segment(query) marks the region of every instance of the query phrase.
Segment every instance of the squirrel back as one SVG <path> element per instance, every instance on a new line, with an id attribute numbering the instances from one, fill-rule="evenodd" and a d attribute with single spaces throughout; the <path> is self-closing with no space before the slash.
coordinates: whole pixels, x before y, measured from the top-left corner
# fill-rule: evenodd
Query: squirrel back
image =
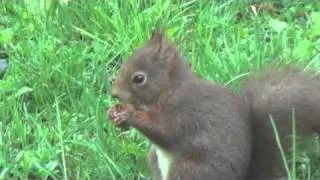
<path id="1" fill-rule="evenodd" d="M 287 157 L 291 145 L 292 125 L 293 119 L 295 122 L 296 136 L 307 136 L 315 132 L 320 133 L 320 81 L 311 70 L 307 71 L 303 71 L 295 67 L 286 67 L 281 70 L 269 69 L 252 76 L 243 83 L 243 91 L 251 110 L 252 121 L 253 125 L 253 145 L 251 166 L 249 174 L 249 179 L 261 180 L 264 179 L 278 179 L 275 177 L 286 177 L 283 170 L 284 167 L 276 141 L 274 131 L 270 119 L 270 114 L 274 121 L 279 135 L 281 144 L 285 151 Z"/>

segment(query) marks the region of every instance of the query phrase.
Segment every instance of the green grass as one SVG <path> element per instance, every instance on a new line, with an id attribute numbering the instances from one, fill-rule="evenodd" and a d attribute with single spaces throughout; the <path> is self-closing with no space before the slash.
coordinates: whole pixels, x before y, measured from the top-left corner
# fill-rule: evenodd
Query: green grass
<path id="1" fill-rule="evenodd" d="M 166 29 L 168 37 L 175 42 L 196 73 L 204 78 L 227 84 L 233 88 L 238 88 L 239 81 L 251 70 L 258 70 L 269 64 L 281 65 L 290 63 L 299 64 L 304 67 L 320 69 L 320 3 L 314 1 L 282 0 L 280 13 L 275 15 L 262 11 L 254 14 L 247 1 L 222 1 L 210 2 L 205 0 L 155 1 L 140 0 L 118 1 L 103 0 L 87 2 L 72 0 L 66 5 L 53 0 L 42 1 L 28 0 L 2 0 L 0 7 L 0 48 L 9 54 L 9 68 L 4 79 L 0 81 L 0 179 L 148 179 L 145 157 L 148 144 L 137 131 L 119 132 L 106 120 L 105 110 L 114 103 L 109 94 L 110 85 L 109 80 L 116 75 L 119 65 L 130 53 L 148 38 L 151 32 L 158 23 Z M 298 167 L 298 172 L 307 179 L 320 179 L 320 147 L 307 148 L 296 156 L 303 163 Z M 294 16 L 300 12 L 305 14 L 299 18 Z"/>

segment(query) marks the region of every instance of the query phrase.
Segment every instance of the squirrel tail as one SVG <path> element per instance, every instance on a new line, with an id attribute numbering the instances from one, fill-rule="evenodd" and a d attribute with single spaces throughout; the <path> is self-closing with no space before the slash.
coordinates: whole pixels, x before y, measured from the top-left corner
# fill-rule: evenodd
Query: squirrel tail
<path id="1" fill-rule="evenodd" d="M 281 140 L 281 144 L 284 150 L 288 150 L 291 144 L 291 139 L 287 139 L 292 133 L 292 122 L 295 121 L 296 135 L 310 135 L 313 133 L 320 133 L 320 78 L 316 76 L 316 73 L 311 71 L 302 71 L 297 68 L 287 67 L 281 70 L 267 70 L 262 73 L 259 73 L 246 80 L 242 85 L 245 96 L 250 108 L 252 118 L 253 140 L 253 151 L 251 167 L 248 179 L 276 179 L 275 177 L 284 176 L 282 169 L 283 165 L 281 160 L 279 148 L 276 143 L 274 129 L 271 122 L 271 116 L 276 126 L 277 132 Z M 277 173 L 275 169 L 281 169 Z"/>

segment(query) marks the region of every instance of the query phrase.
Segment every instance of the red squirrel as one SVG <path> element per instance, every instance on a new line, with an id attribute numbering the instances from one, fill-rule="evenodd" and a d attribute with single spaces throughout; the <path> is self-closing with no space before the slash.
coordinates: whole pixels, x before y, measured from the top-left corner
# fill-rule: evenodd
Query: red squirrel
<path id="1" fill-rule="evenodd" d="M 299 74 L 295 71 L 271 72 L 251 77 L 243 83 L 243 92 L 236 92 L 224 86 L 197 77 L 191 70 L 186 62 L 171 42 L 167 40 L 161 31 L 154 31 L 150 39 L 141 47 L 137 49 L 121 67 L 119 75 L 112 85 L 112 96 L 119 100 L 119 104 L 115 105 L 108 110 L 108 117 L 116 127 L 122 128 L 124 124 L 135 128 L 143 134 L 151 143 L 148 157 L 149 171 L 154 180 L 250 180 L 275 179 L 286 176 L 282 171 L 278 172 L 277 169 L 281 164 L 269 118 L 270 112 L 279 128 L 281 138 L 291 134 L 291 107 L 295 108 L 298 129 L 298 133 L 311 133 L 320 130 L 320 81 L 312 79 L 308 73 Z"/>

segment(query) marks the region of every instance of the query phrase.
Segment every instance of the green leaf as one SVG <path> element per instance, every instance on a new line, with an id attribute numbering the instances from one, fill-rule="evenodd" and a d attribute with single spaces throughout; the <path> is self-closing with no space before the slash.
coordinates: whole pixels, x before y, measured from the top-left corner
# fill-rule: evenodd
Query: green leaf
<path id="1" fill-rule="evenodd" d="M 4 29 L 6 30 L 1 30 L 0 33 L 0 45 L 5 44 L 6 44 L 10 43 L 13 37 L 13 33 L 14 34 L 12 29 Z"/>
<path id="2" fill-rule="evenodd" d="M 287 25 L 288 26 L 286 22 L 280 21 L 276 19 L 271 19 L 269 22 L 269 27 L 270 25 L 271 29 L 278 33 L 282 32 L 285 28 L 286 30 Z"/>
<path id="3" fill-rule="evenodd" d="M 296 57 L 302 59 L 308 59 L 312 57 L 313 43 L 313 42 L 307 39 L 302 39 L 304 40 L 299 41 L 296 45 L 293 50 L 293 54 L 295 58 Z"/>
<path id="4" fill-rule="evenodd" d="M 15 97 L 18 97 L 29 92 L 33 91 L 33 89 L 29 87 L 22 87 L 16 94 L 15 92 Z"/>
<path id="5" fill-rule="evenodd" d="M 312 22 L 316 24 L 320 24 L 320 12 L 311 12 L 311 16 Z"/>
<path id="6" fill-rule="evenodd" d="M 320 35 L 320 12 L 312 12 L 311 15 L 312 25 L 311 29 L 312 29 L 311 33 L 313 36 L 317 36 Z"/>

